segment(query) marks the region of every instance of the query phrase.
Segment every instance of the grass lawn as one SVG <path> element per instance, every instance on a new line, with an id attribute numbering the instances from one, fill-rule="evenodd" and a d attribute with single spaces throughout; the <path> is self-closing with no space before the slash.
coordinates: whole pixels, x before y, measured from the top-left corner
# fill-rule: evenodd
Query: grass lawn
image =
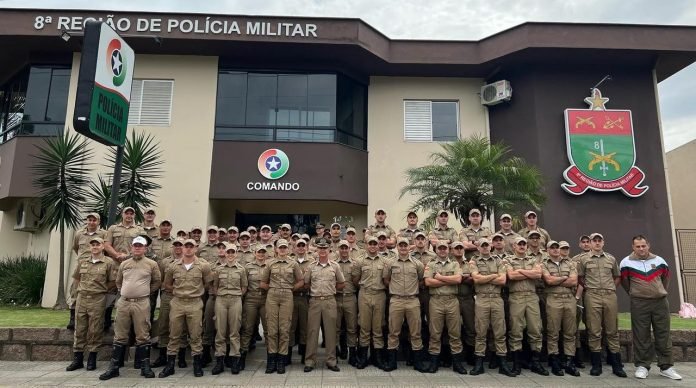
<path id="1" fill-rule="evenodd" d="M 59 311 L 35 307 L 14 307 L 2 306 L 0 309 L 0 327 L 8 327 L 12 328 L 21 327 L 44 327 L 63 328 L 67 324 L 69 317 L 69 311 Z M 696 319 L 685 319 L 673 314 L 672 319 L 672 329 L 681 329 L 696 330 Z M 619 327 L 623 329 L 630 329 L 631 325 L 630 318 L 630 313 L 619 313 Z M 158 315 L 158 309 L 155 314 Z"/>

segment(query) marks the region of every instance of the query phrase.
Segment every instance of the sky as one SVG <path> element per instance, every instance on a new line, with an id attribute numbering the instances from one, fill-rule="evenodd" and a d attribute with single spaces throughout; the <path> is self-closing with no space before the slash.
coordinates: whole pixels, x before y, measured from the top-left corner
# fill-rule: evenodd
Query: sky
<path id="1" fill-rule="evenodd" d="M 122 11 L 180 12 L 257 15 L 340 17 L 353 17 L 362 19 L 392 39 L 422 39 L 477 40 L 528 21 L 549 22 L 583 22 L 682 25 L 696 26 L 696 1 L 690 0 L 497 0 L 253 0 L 211 0 L 207 1 L 161 0 L 122 0 L 114 3 L 91 0 L 54 1 L 48 0 L 0 0 L 0 8 L 92 9 Z M 665 149 L 669 151 L 696 138 L 696 87 L 696 65 L 691 65 L 658 85 Z"/>

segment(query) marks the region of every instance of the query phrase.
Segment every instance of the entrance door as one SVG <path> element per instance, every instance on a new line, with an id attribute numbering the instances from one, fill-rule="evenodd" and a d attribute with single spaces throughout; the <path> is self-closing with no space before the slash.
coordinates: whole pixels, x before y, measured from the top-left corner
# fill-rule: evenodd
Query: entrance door
<path id="1" fill-rule="evenodd" d="M 235 218 L 236 224 L 240 229 L 240 231 L 246 230 L 248 226 L 254 226 L 258 229 L 263 225 L 268 225 L 272 228 L 274 233 L 280 226 L 285 223 L 292 225 L 292 233 L 308 233 L 311 237 L 315 232 L 315 226 L 320 218 L 318 214 L 260 214 L 244 213 L 237 211 Z"/>

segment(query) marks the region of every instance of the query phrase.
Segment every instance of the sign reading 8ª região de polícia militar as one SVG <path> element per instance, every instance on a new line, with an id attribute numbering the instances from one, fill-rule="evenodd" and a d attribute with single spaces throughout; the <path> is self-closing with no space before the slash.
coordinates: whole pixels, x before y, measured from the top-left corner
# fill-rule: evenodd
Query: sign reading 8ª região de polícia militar
<path id="1" fill-rule="evenodd" d="M 79 74 L 73 123 L 76 131 L 106 145 L 123 145 L 125 141 L 129 110 L 129 106 L 135 58 L 134 52 L 118 34 L 105 23 L 97 22 L 86 23 L 84 30 L 85 34 Z"/>

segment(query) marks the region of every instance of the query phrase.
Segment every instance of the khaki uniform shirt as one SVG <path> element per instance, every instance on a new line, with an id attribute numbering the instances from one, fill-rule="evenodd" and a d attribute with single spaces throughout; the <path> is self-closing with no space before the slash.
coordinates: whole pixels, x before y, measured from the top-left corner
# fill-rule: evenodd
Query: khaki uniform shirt
<path id="1" fill-rule="evenodd" d="M 429 278 L 433 278 L 438 273 L 445 276 L 461 275 L 461 271 L 460 264 L 455 260 L 448 258 L 444 262 L 439 259 L 433 260 L 425 267 L 425 272 L 424 277 Z M 447 286 L 435 287 L 429 287 L 429 291 L 430 295 L 457 295 L 458 291 L 458 285 L 445 285 Z"/>
<path id="2" fill-rule="evenodd" d="M 127 227 L 122 224 L 113 225 L 108 228 L 104 241 L 111 244 L 115 251 L 121 253 L 130 254 L 130 251 L 133 239 L 144 232 L 141 226 L 133 224 L 133 225 Z"/>
<path id="3" fill-rule="evenodd" d="M 530 256 L 520 257 L 513 255 L 507 259 L 510 269 L 515 270 L 521 269 L 528 270 L 533 270 L 535 265 L 539 264 L 538 260 Z M 535 292 L 537 280 L 526 278 L 522 280 L 516 280 L 508 279 L 507 285 L 511 294 L 518 292 L 524 292 L 528 291 Z"/>
<path id="4" fill-rule="evenodd" d="M 422 251 L 424 252 L 417 251 L 413 251 L 410 256 L 419 261 L 425 266 L 432 260 L 436 259 L 437 255 L 434 253 L 430 251 Z"/>
<path id="5" fill-rule="evenodd" d="M 364 249 L 360 248 L 356 243 L 355 245 L 350 247 L 350 251 L 349 255 L 351 259 L 356 259 L 362 256 L 366 253 Z M 345 272 L 344 275 L 346 275 Z"/>
<path id="6" fill-rule="evenodd" d="M 386 289 L 382 278 L 384 269 L 388 264 L 388 262 L 382 255 L 373 256 L 366 255 L 357 260 L 352 270 L 352 277 L 359 277 L 360 290 L 381 291 Z"/>
<path id="7" fill-rule="evenodd" d="M 125 260 L 119 267 L 116 280 L 116 284 L 123 298 L 135 298 L 146 297 L 160 288 L 161 284 L 161 276 L 159 268 L 156 262 L 145 257 L 137 258 L 132 258 Z"/>
<path id="8" fill-rule="evenodd" d="M 462 282 L 458 287 L 458 291 L 457 296 L 472 296 L 474 293 L 474 284 L 470 283 L 464 282 L 464 278 Z M 457 261 L 460 266 L 461 274 L 463 277 L 467 277 L 471 276 L 471 268 L 468 261 L 464 258 L 461 262 Z"/>
<path id="9" fill-rule="evenodd" d="M 188 298 L 202 297 L 205 291 L 206 285 L 213 281 L 213 272 L 209 263 L 197 257 L 195 257 L 189 269 L 187 270 L 183 261 L 177 261 L 168 266 L 165 278 L 165 283 L 173 282 L 173 294 L 175 297 Z"/>
<path id="10" fill-rule="evenodd" d="M 435 238 L 439 240 L 449 240 L 450 243 L 455 241 L 459 241 L 458 235 L 455 229 L 450 227 L 446 227 L 442 228 L 439 224 L 437 227 L 432 230 L 429 234 L 428 239 Z"/>
<path id="11" fill-rule="evenodd" d="M 255 261 L 255 256 L 254 251 L 249 248 L 245 249 L 240 247 L 237 253 L 237 261 L 241 264 L 245 266 L 248 263 Z"/>
<path id="12" fill-rule="evenodd" d="M 551 238 L 548 232 L 544 229 L 538 226 L 537 225 L 536 232 L 537 230 L 540 234 L 540 247 L 546 247 L 547 242 L 551 240 Z M 518 234 L 526 239 L 530 230 L 528 227 L 526 227 L 519 230 Z"/>
<path id="13" fill-rule="evenodd" d="M 547 257 L 544 261 L 542 269 L 544 275 L 558 277 L 577 275 L 577 270 L 575 262 L 566 257 L 561 257 L 559 262 L 557 264 L 551 257 Z M 552 286 L 547 284 L 545 290 L 546 294 L 562 294 L 575 295 L 574 287 L 565 287 L 561 285 Z"/>
<path id="14" fill-rule="evenodd" d="M 176 239 L 171 236 L 164 238 L 158 235 L 157 237 L 154 237 L 150 248 L 152 252 L 155 256 L 156 260 L 159 261 L 167 257 L 171 256 L 173 247 L 172 246 L 172 242 Z"/>
<path id="15" fill-rule="evenodd" d="M 420 281 L 424 278 L 424 267 L 421 262 L 410 257 L 398 257 L 394 260 L 392 260 L 384 266 L 382 277 L 390 280 L 389 285 L 389 292 L 391 295 L 404 296 L 414 296 L 418 294 Z"/>
<path id="16" fill-rule="evenodd" d="M 242 296 L 242 288 L 247 288 L 248 284 L 248 277 L 245 268 L 235 260 L 235 262 L 231 264 L 229 262 L 222 265 L 217 266 L 214 272 L 213 279 L 213 283 L 214 287 L 217 291 L 216 295 L 221 296 L 229 295 Z"/>
<path id="17" fill-rule="evenodd" d="M 180 259 L 173 256 L 169 256 L 159 261 L 158 263 L 161 275 L 162 280 L 161 290 L 164 292 L 171 294 L 171 292 L 166 290 L 164 286 L 165 284 L 164 280 L 166 275 L 167 268 L 173 263 L 178 262 Z"/>
<path id="18" fill-rule="evenodd" d="M 535 253 L 530 250 L 527 251 L 527 256 L 532 257 L 536 260 L 536 262 L 540 264 L 542 268 L 542 273 L 543 271 L 544 263 L 548 257 L 548 255 L 545 251 L 541 250 Z M 536 280 L 536 289 L 537 293 L 542 294 L 546 286 L 543 278 Z"/>
<path id="19" fill-rule="evenodd" d="M 422 230 L 418 228 L 412 229 L 411 229 L 407 227 L 399 230 L 398 235 L 398 237 L 402 237 L 408 239 L 409 243 L 409 244 L 413 244 L 413 240 L 416 233 L 418 232 L 422 232 Z"/>
<path id="20" fill-rule="evenodd" d="M 396 233 L 394 229 L 390 226 L 388 224 L 380 225 L 374 224 L 368 226 L 368 232 L 370 236 L 374 236 L 376 237 L 378 232 L 383 231 L 386 233 L 388 238 L 394 238 L 396 237 Z"/>
<path id="21" fill-rule="evenodd" d="M 91 256 L 79 262 L 73 274 L 73 279 L 79 279 L 77 291 L 79 294 L 86 295 L 104 294 L 111 290 L 109 288 L 109 283 L 115 282 L 118 274 L 118 265 L 110 258 L 103 255 L 96 258 L 96 262 L 92 262 Z"/>
<path id="22" fill-rule="evenodd" d="M 148 227 L 141 224 L 142 229 L 147 233 L 147 235 L 153 239 L 160 235 L 159 230 L 159 226 L 156 226 L 158 225 Z"/>
<path id="23" fill-rule="evenodd" d="M 467 241 L 471 243 L 475 243 L 479 239 L 484 237 L 489 238 L 493 234 L 491 230 L 487 227 L 482 226 L 478 229 L 469 226 L 461 230 L 459 237 L 461 241 Z M 465 258 L 469 259 L 478 254 L 478 250 L 467 250 L 465 253 Z"/>
<path id="24" fill-rule="evenodd" d="M 513 248 L 514 240 L 516 237 L 520 236 L 519 234 L 513 231 L 508 232 L 504 232 L 502 229 L 496 232 L 504 236 L 503 238 L 504 244 L 504 250 L 508 253 L 512 253 L 514 252 Z M 526 235 L 524 238 L 526 239 Z"/>
<path id="25" fill-rule="evenodd" d="M 262 282 L 268 284 L 269 288 L 290 289 L 290 290 L 294 288 L 296 282 L 304 278 L 299 265 L 296 261 L 289 257 L 282 258 L 284 259 L 276 258 L 271 260 L 267 265 L 262 275 Z"/>
<path id="26" fill-rule="evenodd" d="M 620 273 L 616 259 L 611 254 L 604 252 L 597 254 L 589 251 L 582 259 L 580 264 L 577 269 L 579 277 L 584 277 L 584 283 L 585 289 L 593 289 L 616 290 L 614 280 L 615 277 L 620 277 Z"/>
<path id="27" fill-rule="evenodd" d="M 386 249 L 388 250 L 383 251 L 379 251 L 378 254 L 388 260 L 392 260 L 396 259 L 396 253 L 392 250 Z"/>
<path id="28" fill-rule="evenodd" d="M 340 267 L 339 264 L 334 261 L 329 261 L 323 265 L 319 261 L 315 261 L 307 270 L 304 276 L 304 282 L 310 285 L 310 295 L 314 297 L 319 296 L 332 296 L 336 294 L 336 283 L 344 283 L 345 279 Z"/>
<path id="29" fill-rule="evenodd" d="M 352 276 L 353 270 L 356 260 L 350 257 L 344 260 L 338 257 L 336 262 L 340 267 L 344 277 L 348 277 Z M 337 293 L 344 294 L 352 294 L 357 291 L 355 286 L 349 277 L 346 281 L 344 288 Z"/>
<path id="30" fill-rule="evenodd" d="M 303 278 L 303 280 L 309 268 L 316 260 L 311 254 L 305 254 L 303 257 L 291 256 L 298 264 L 302 273 Z M 296 291 L 296 293 L 302 294 L 307 291 L 306 290 L 302 290 L 300 291 Z M 308 285 L 305 285 L 305 289 L 306 287 Z"/>
<path id="31" fill-rule="evenodd" d="M 248 292 L 252 291 L 256 293 L 264 293 L 266 290 L 260 288 L 260 284 L 263 272 L 266 267 L 266 262 L 260 264 L 257 260 L 254 260 L 246 263 L 245 266 L 248 278 Z"/>
<path id="32" fill-rule="evenodd" d="M 206 243 L 201 243 L 197 250 L 196 256 L 201 259 L 203 259 L 210 263 L 214 263 L 217 261 L 218 253 L 217 242 L 213 245 Z"/>
<path id="33" fill-rule="evenodd" d="M 73 250 L 77 252 L 77 260 L 86 259 L 91 258 L 91 248 L 89 240 L 96 236 L 101 238 L 105 240 L 107 231 L 103 229 L 99 228 L 94 232 L 88 232 L 86 227 L 76 232 L 73 242 Z"/>
<path id="34" fill-rule="evenodd" d="M 498 275 L 507 273 L 507 263 L 505 260 L 492 256 L 485 258 L 479 255 L 477 258 L 470 261 L 469 266 L 471 274 L 478 274 L 485 275 L 498 274 Z M 477 294 L 496 294 L 500 295 L 502 286 L 489 283 L 483 284 L 475 284 L 475 290 Z"/>

